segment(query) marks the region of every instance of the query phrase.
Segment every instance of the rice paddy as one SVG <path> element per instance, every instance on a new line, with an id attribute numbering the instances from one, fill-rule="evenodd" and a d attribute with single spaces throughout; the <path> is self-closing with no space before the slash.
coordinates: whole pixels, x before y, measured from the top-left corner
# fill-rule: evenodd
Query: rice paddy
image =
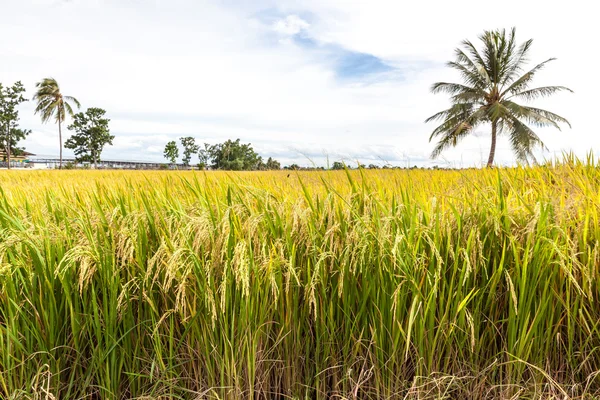
<path id="1" fill-rule="evenodd" d="M 563 164 L 526 168 L 449 171 L 407 170 L 224 173 L 218 172 L 34 171 L 0 172 L 0 399 L 430 399 L 463 398 L 591 399 L 600 394 L 600 244 L 600 171 L 592 161 L 567 160 Z"/>

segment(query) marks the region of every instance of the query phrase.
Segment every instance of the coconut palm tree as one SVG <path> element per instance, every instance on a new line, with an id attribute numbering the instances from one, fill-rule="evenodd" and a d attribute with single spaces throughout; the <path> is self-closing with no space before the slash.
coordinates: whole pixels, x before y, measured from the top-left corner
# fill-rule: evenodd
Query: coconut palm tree
<path id="1" fill-rule="evenodd" d="M 549 86 L 530 88 L 532 81 L 538 72 L 555 59 L 551 58 L 537 65 L 526 72 L 524 68 L 528 60 L 528 54 L 532 44 L 532 39 L 517 46 L 514 27 L 509 33 L 504 30 L 486 31 L 479 37 L 483 45 L 481 52 L 468 40 L 462 42 L 462 47 L 455 50 L 456 60 L 447 64 L 451 68 L 458 70 L 463 80 L 463 84 L 442 82 L 436 83 L 431 88 L 433 93 L 446 93 L 451 95 L 452 107 L 428 118 L 425 122 L 442 121 L 430 136 L 430 141 L 439 137 L 438 142 L 432 153 L 432 159 L 438 156 L 446 149 L 455 145 L 481 125 L 491 125 L 491 148 L 487 164 L 488 168 L 493 165 L 496 148 L 497 135 L 506 134 L 518 161 L 527 162 L 531 159 L 535 161 L 532 151 L 537 146 L 546 147 L 530 126 L 541 127 L 551 126 L 560 130 L 559 122 L 571 126 L 566 119 L 552 112 L 516 103 L 521 100 L 526 102 L 551 95 L 561 91 L 572 91 L 564 86 Z"/>
<path id="2" fill-rule="evenodd" d="M 73 116 L 74 112 L 70 103 L 73 103 L 79 110 L 80 104 L 76 98 L 69 96 L 65 96 L 61 93 L 60 88 L 56 80 L 52 78 L 46 78 L 36 84 L 37 90 L 33 98 L 37 103 L 35 114 L 41 113 L 41 118 L 43 123 L 47 122 L 50 118 L 54 118 L 58 124 L 59 132 L 60 158 L 59 168 L 62 168 L 62 151 L 63 147 L 61 125 L 65 120 L 66 114 Z"/>

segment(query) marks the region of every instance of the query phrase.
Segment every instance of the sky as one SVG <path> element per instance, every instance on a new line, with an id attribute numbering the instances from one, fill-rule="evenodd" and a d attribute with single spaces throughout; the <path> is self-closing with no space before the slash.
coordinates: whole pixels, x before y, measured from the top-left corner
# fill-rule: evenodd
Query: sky
<path id="1" fill-rule="evenodd" d="M 445 65 L 464 38 L 475 41 L 484 30 L 516 27 L 519 42 L 532 38 L 531 64 L 557 57 L 538 77 L 537 85 L 563 85 L 575 90 L 535 103 L 568 118 L 573 128 L 536 130 L 549 150 L 537 153 L 539 159 L 553 159 L 568 151 L 583 157 L 589 152 L 600 153 L 600 132 L 595 121 L 600 84 L 597 78 L 598 46 L 595 15 L 586 1 L 505 0 L 499 4 L 476 1 L 310 0 L 0 0 L 0 81 L 5 85 L 21 80 L 32 98 L 36 81 L 53 76 L 60 84 L 63 94 L 75 96 L 83 107 L 100 107 L 106 110 L 115 144 L 105 149 L 103 159 L 162 161 L 166 142 L 191 135 L 200 143 L 216 143 L 235 138 L 251 143 L 264 158 L 273 157 L 285 164 L 322 165 L 340 160 L 350 163 L 461 167 L 482 166 L 487 159 L 490 143 L 489 128 L 485 126 L 434 161 L 428 158 L 435 144 L 428 141 L 435 124 L 424 122 L 427 117 L 449 106 L 448 96 L 430 93 L 431 84 L 438 81 L 459 81 L 459 76 Z M 32 102 L 22 104 L 20 126 L 33 131 L 24 143 L 27 151 L 48 156 L 58 155 L 58 129 L 54 123 L 42 124 Z M 496 162 L 507 165 L 515 162 L 507 141 L 499 139 Z M 70 135 L 65 128 L 64 141 Z"/>

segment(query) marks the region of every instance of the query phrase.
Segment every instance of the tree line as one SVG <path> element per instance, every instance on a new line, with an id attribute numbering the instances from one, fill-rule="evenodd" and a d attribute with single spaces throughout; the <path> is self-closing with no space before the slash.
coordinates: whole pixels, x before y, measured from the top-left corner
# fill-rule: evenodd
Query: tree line
<path id="1" fill-rule="evenodd" d="M 197 144 L 195 138 L 191 137 L 181 137 L 180 141 L 182 149 L 182 162 L 185 167 L 191 166 L 192 156 L 197 156 L 198 161 L 197 165 L 199 169 L 229 170 L 236 171 L 265 170 L 276 170 L 281 169 L 280 163 L 276 160 L 270 157 L 266 161 L 255 151 L 250 143 L 241 143 L 240 139 L 232 140 L 228 140 L 222 143 L 214 144 L 205 143 L 201 146 Z M 176 141 L 171 141 L 166 144 L 164 151 L 164 157 L 169 161 L 171 165 L 175 165 L 180 155 L 179 148 Z"/>
<path id="2" fill-rule="evenodd" d="M 61 91 L 58 82 L 52 78 L 46 78 L 36 84 L 36 91 L 32 100 L 36 102 L 35 114 L 39 114 L 43 123 L 53 120 L 58 125 L 59 141 L 59 168 L 63 168 L 63 155 L 62 126 L 69 116 L 74 121 L 66 128 L 74 133 L 64 144 L 65 148 L 74 150 L 77 162 L 89 162 L 97 165 L 102 151 L 106 145 L 111 145 L 114 138 L 109 129 L 109 119 L 105 118 L 106 111 L 100 108 L 92 107 L 83 112 L 75 112 L 74 108 L 81 109 L 80 103 L 75 97 L 64 95 Z M 0 82 L 0 152 L 10 170 L 11 164 L 11 157 L 23 154 L 24 150 L 18 143 L 32 132 L 19 127 L 19 112 L 17 108 L 20 104 L 29 101 L 24 95 L 26 91 L 22 83 L 18 81 L 11 86 L 5 86 Z"/>

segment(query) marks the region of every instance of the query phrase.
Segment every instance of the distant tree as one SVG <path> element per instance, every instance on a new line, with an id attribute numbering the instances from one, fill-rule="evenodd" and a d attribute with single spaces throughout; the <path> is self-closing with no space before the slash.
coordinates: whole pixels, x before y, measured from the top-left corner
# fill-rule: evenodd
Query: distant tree
<path id="1" fill-rule="evenodd" d="M 302 168 L 298 165 L 296 164 L 292 164 L 290 165 L 285 167 L 284 169 L 291 170 L 299 170 Z"/>
<path id="2" fill-rule="evenodd" d="M 379 169 L 379 166 L 375 164 L 369 164 L 368 167 L 368 169 Z"/>
<path id="3" fill-rule="evenodd" d="M 204 148 L 199 148 L 198 150 L 199 166 L 200 169 L 204 169 L 209 165 L 211 156 L 211 145 L 207 143 L 204 143 Z"/>
<path id="4" fill-rule="evenodd" d="M 261 157 L 260 160 L 258 168 L 260 170 L 277 170 L 281 169 L 281 164 L 276 160 L 271 157 L 269 157 L 267 161 L 265 162 L 264 163 Z"/>
<path id="5" fill-rule="evenodd" d="M 71 118 L 74 114 L 71 104 L 72 102 L 79 110 L 80 106 L 79 101 L 73 97 L 63 95 L 56 80 L 52 78 L 46 78 L 36 84 L 37 91 L 33 98 L 37 103 L 35 114 L 41 113 L 41 118 L 43 123 L 47 122 L 50 118 L 54 118 L 58 124 L 59 131 L 60 159 L 59 168 L 62 168 L 62 152 L 63 144 L 62 139 L 61 124 L 65 121 L 67 113 Z"/>
<path id="6" fill-rule="evenodd" d="M 256 153 L 250 144 L 244 144 L 240 143 L 240 138 L 235 141 L 229 140 L 223 143 L 211 146 L 209 152 L 210 158 L 212 163 L 210 168 L 225 170 L 254 170 L 258 169 L 262 160 L 260 156 Z"/>
<path id="7" fill-rule="evenodd" d="M 529 101 L 554 94 L 558 92 L 571 90 L 562 86 L 549 86 L 530 88 L 533 79 L 553 58 L 544 61 L 523 74 L 525 64 L 532 44 L 531 39 L 517 47 L 514 27 L 509 33 L 504 30 L 486 31 L 479 37 L 483 45 L 482 53 L 468 40 L 462 43 L 464 49 L 455 49 L 456 61 L 448 63 L 450 67 L 459 71 L 465 84 L 440 82 L 433 85 L 432 93 L 446 93 L 451 95 L 452 107 L 428 118 L 426 122 L 439 120 L 443 122 L 431 133 L 430 140 L 440 137 L 431 157 L 435 158 L 448 148 L 454 146 L 478 127 L 485 124 L 491 125 L 491 147 L 487 163 L 488 168 L 493 165 L 495 155 L 497 135 L 507 134 L 512 148 L 520 162 L 533 158 L 532 150 L 537 146 L 545 147 L 542 141 L 528 125 L 540 127 L 552 126 L 560 130 L 559 123 L 571 124 L 564 118 L 547 110 L 516 104 L 517 100 Z"/>
<path id="8" fill-rule="evenodd" d="M 12 86 L 5 87 L 0 83 L 0 148 L 4 153 L 10 170 L 11 154 L 17 155 L 23 150 L 17 147 L 18 142 L 26 137 L 31 132 L 27 130 L 18 129 L 19 115 L 18 106 L 22 103 L 28 101 L 23 95 L 25 91 L 24 85 L 19 81 Z"/>
<path id="9" fill-rule="evenodd" d="M 74 122 L 67 128 L 75 133 L 65 142 L 65 147 L 74 150 L 77 161 L 81 162 L 85 161 L 92 162 L 96 168 L 102 151 L 105 145 L 111 145 L 114 138 L 110 133 L 108 125 L 110 120 L 104 117 L 106 111 L 100 108 L 88 108 L 85 113 L 81 112 L 74 115 Z"/>
<path id="10" fill-rule="evenodd" d="M 195 144 L 195 139 L 192 137 L 181 137 L 180 140 L 183 147 L 183 156 L 182 161 L 185 166 L 189 166 L 190 164 L 192 155 L 198 153 L 199 149 L 199 146 Z"/>
<path id="11" fill-rule="evenodd" d="M 265 170 L 277 170 L 281 169 L 281 167 L 280 163 L 276 160 L 270 157 L 269 157 L 266 163 L 263 164 Z"/>
<path id="12" fill-rule="evenodd" d="M 332 170 L 343 170 L 345 167 L 343 163 L 339 161 L 334 161 L 331 167 Z"/>
<path id="13" fill-rule="evenodd" d="M 177 159 L 179 156 L 179 150 L 175 141 L 169 141 L 165 147 L 164 154 L 165 159 L 167 159 L 171 164 L 175 164 Z"/>
<path id="14" fill-rule="evenodd" d="M 2 144 L 0 144 L 0 149 L 5 153 L 5 157 L 3 161 L 6 161 L 9 165 L 11 156 L 19 156 L 25 153 L 25 149 L 22 147 L 18 147 L 18 142 L 25 139 L 32 131 L 18 128 L 12 128 L 9 136 L 9 140 L 7 141 L 3 139 Z M 7 146 L 8 141 L 10 142 L 10 146 Z M 8 167 L 10 170 L 10 165 Z"/>

